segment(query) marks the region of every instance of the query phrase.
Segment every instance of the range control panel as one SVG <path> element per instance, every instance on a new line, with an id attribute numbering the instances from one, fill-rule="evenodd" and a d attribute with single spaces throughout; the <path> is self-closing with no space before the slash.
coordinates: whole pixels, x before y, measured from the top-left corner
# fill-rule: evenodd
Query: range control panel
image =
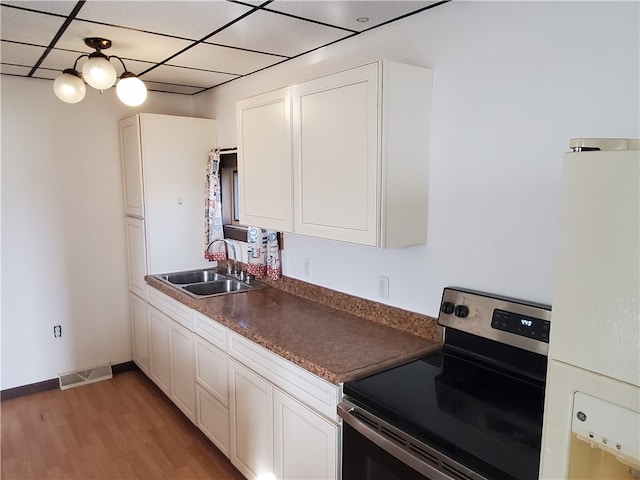
<path id="1" fill-rule="evenodd" d="M 511 312 L 504 311 L 499 309 L 495 309 L 492 318 L 491 326 L 496 329 L 530 338 L 536 339 L 548 343 L 549 341 L 550 322 L 549 321 Z"/>
<path id="2" fill-rule="evenodd" d="M 538 353 L 547 354 L 551 323 L 551 307 L 521 300 L 454 287 L 449 287 L 444 289 L 438 320 L 440 325 L 483 337 Z"/>

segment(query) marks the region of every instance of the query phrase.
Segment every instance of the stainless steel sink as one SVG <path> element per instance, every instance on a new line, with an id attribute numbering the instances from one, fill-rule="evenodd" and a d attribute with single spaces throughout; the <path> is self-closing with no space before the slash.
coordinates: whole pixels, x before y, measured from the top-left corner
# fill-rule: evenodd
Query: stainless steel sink
<path id="1" fill-rule="evenodd" d="M 225 277 L 217 272 L 217 270 L 200 270 L 194 271 L 162 275 L 161 278 L 172 284 L 179 284 L 179 285 L 223 280 Z"/>
<path id="2" fill-rule="evenodd" d="M 172 287 L 182 291 L 187 294 L 195 298 L 203 298 L 249 291 L 262 288 L 267 286 L 257 281 L 242 279 L 226 273 L 222 273 L 217 269 L 212 269 L 196 270 L 153 275 L 153 277 Z"/>
<path id="3" fill-rule="evenodd" d="M 203 296 L 230 293 L 249 290 L 253 287 L 237 280 L 226 279 L 228 280 L 223 280 L 193 284 L 184 286 L 183 289 L 196 295 Z"/>

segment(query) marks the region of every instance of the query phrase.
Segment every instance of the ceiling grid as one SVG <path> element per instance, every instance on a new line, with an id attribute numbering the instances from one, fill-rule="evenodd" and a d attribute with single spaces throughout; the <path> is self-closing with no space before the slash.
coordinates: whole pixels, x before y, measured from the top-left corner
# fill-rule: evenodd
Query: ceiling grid
<path id="1" fill-rule="evenodd" d="M 88 0 L 84 1 L 2 0 L 0 4 L 0 74 L 53 80 L 65 69 L 70 68 L 79 55 L 91 53 L 84 43 L 86 37 L 100 37 L 112 40 L 112 47 L 104 53 L 124 58 L 128 68 L 147 84 L 149 90 L 176 94 L 193 95 L 282 63 L 323 47 L 418 13 L 446 2 L 429 0 L 286 0 L 256 1 L 220 0 L 198 1 L 120 1 Z"/>

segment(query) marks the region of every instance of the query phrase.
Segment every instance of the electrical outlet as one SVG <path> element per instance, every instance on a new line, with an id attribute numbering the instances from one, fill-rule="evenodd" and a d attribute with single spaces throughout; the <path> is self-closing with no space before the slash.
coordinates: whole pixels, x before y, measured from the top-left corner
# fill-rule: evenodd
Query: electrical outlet
<path id="1" fill-rule="evenodd" d="M 382 299 L 388 299 L 389 297 L 389 277 L 380 275 L 378 278 L 378 297 Z"/>
<path id="2" fill-rule="evenodd" d="M 61 325 L 55 325 L 53 329 L 54 331 L 54 337 L 60 337 L 62 336 Z"/>
<path id="3" fill-rule="evenodd" d="M 306 257 L 304 259 L 304 276 L 307 277 L 311 277 L 311 259 Z"/>

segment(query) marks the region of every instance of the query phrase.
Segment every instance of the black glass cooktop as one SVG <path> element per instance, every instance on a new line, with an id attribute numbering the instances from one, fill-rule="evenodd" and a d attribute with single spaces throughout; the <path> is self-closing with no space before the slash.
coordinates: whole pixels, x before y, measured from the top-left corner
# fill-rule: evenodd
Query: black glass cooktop
<path id="1" fill-rule="evenodd" d="M 344 384 L 344 393 L 368 411 L 471 469 L 490 479 L 533 480 L 538 478 L 544 396 L 544 385 L 543 381 L 509 372 L 466 356 L 446 347 L 442 351 L 424 358 L 360 379 Z"/>

